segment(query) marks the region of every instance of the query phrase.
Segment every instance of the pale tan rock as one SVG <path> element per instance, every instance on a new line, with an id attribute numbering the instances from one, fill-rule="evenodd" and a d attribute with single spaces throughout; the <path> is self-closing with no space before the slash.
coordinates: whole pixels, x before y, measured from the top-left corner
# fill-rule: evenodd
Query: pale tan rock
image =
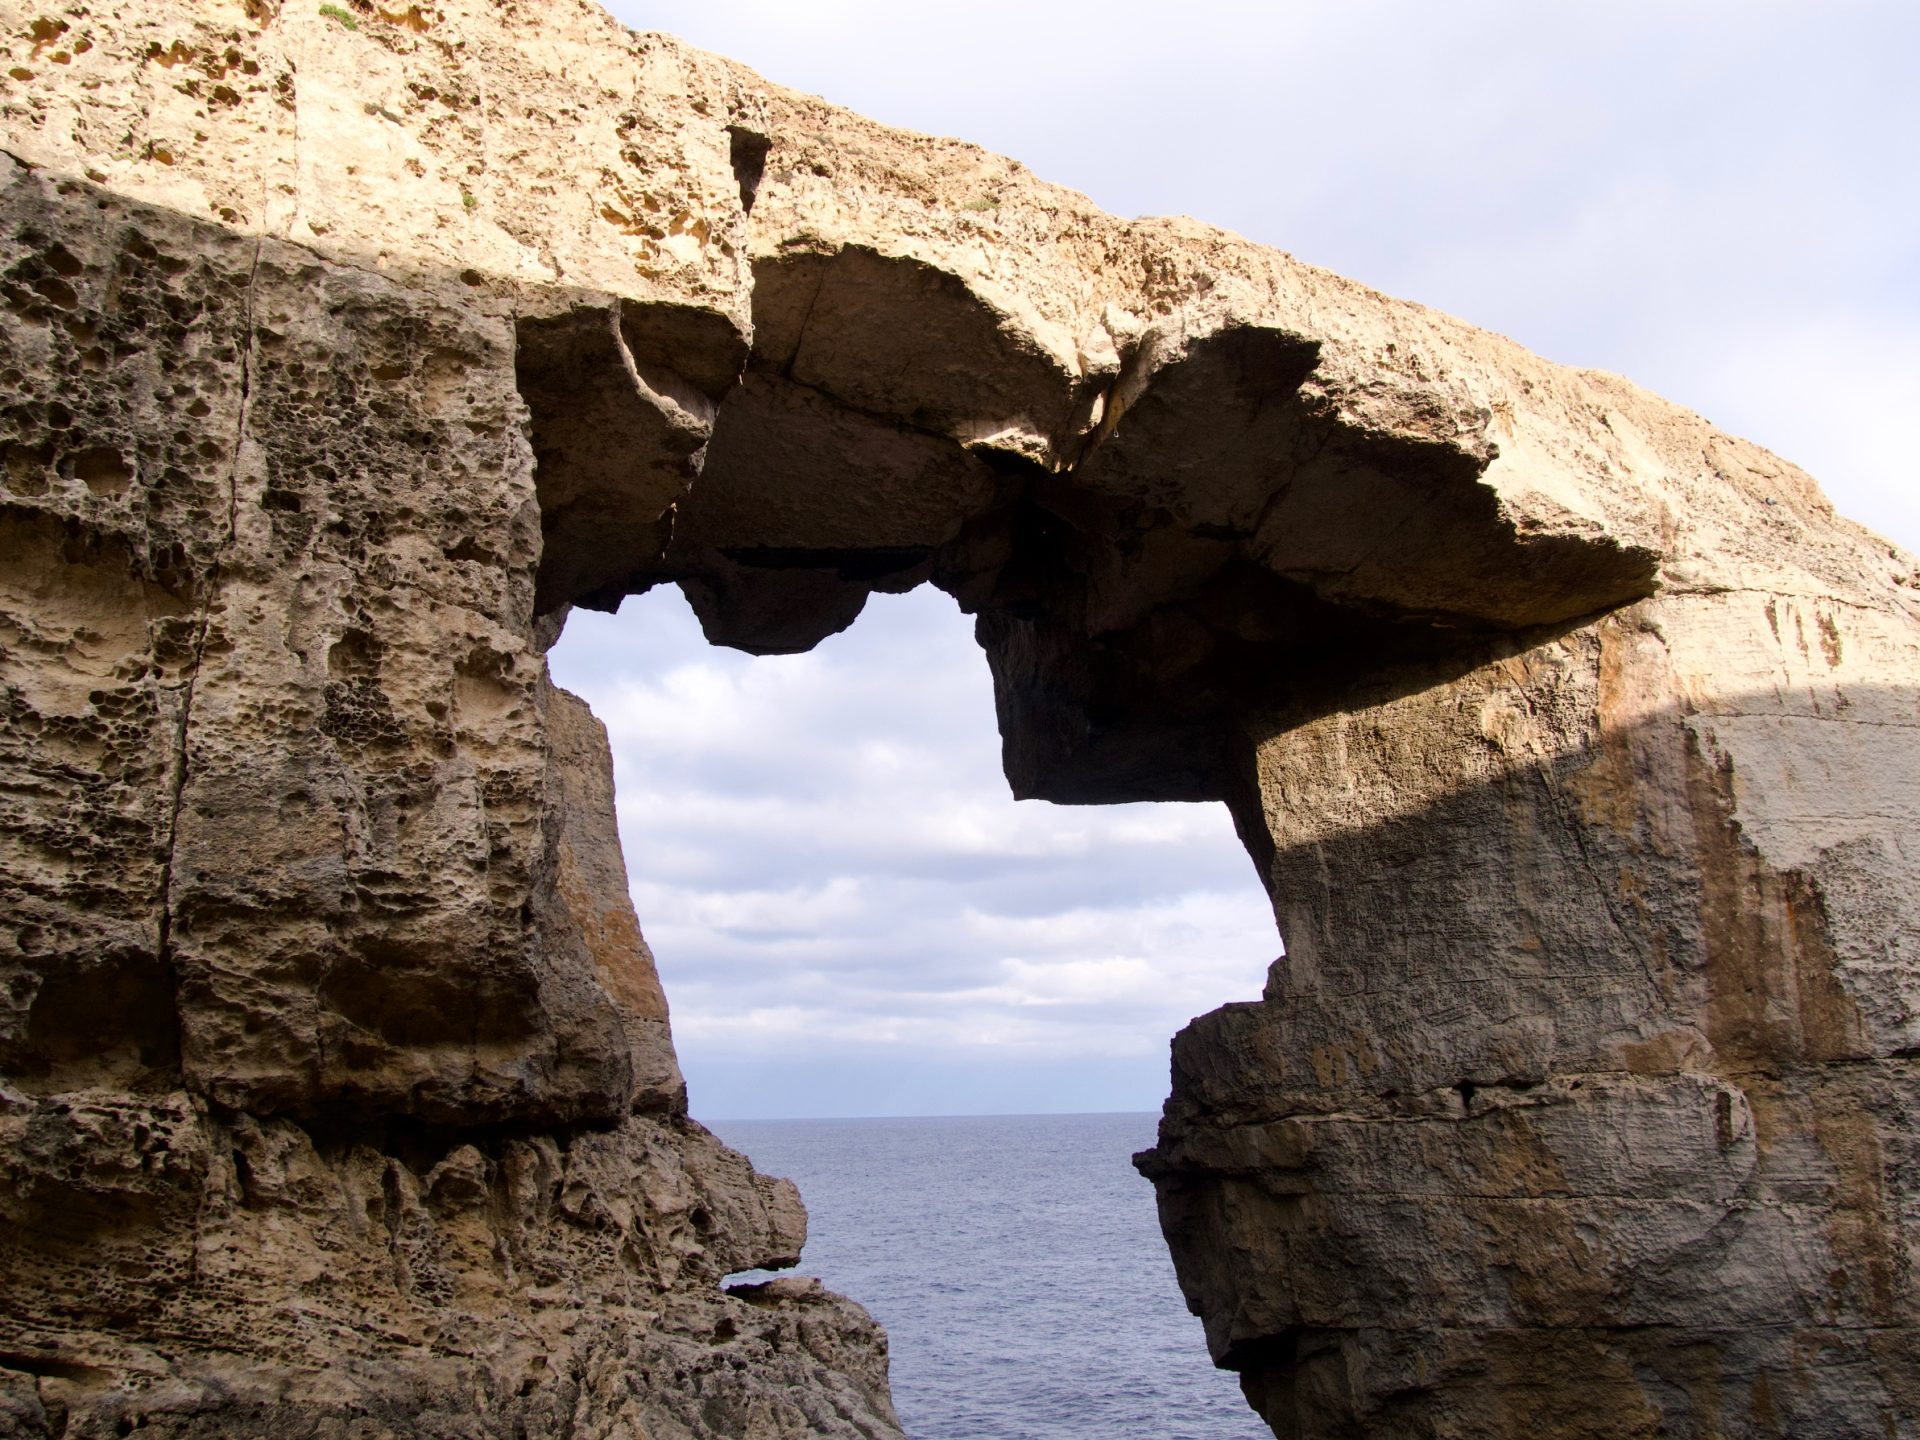
<path id="1" fill-rule="evenodd" d="M 626 902 L 604 738 L 541 661 L 570 608 L 678 582 L 717 642 L 799 650 L 853 621 L 868 594 L 934 581 L 978 616 L 1015 791 L 1058 800 L 1225 799 L 1270 889 L 1287 948 L 1260 999 L 1201 1018 L 1175 1041 L 1173 1094 L 1148 1170 L 1189 1302 L 1279 1435 L 1895 1435 L 1920 1422 L 1916 1317 L 1920 568 L 1833 512 L 1800 471 L 1615 378 L 1555 368 L 1505 341 L 1188 220 L 1121 221 L 973 146 L 892 132 L 659 36 L 630 36 L 588 4 L 76 4 L 43 14 L 0 0 L 0 346 L 0 1078 L 0 1422 L 19 1433 L 773 1436 L 895 1434 L 877 1329 L 809 1281 L 722 1294 L 725 1273 L 798 1255 L 805 1212 L 687 1117 L 652 959 Z"/>
<path id="2" fill-rule="evenodd" d="M 806 1224 L 792 1185 L 760 1177 L 688 1119 L 658 981 L 625 894 L 604 738 L 582 707 L 547 683 L 534 624 L 542 503 L 526 401 L 539 351 L 515 329 L 617 304 L 550 289 L 495 290 L 482 277 L 534 264 L 454 202 L 460 226 L 377 170 L 380 107 L 403 92 L 427 142 L 486 148 L 513 104 L 481 105 L 460 46 L 376 17 L 352 32 L 316 12 L 134 6 L 70 19 L 60 85 L 8 92 L 5 177 L 7 445 L 4 656 L 7 837 L 0 1063 L 6 1077 L 0 1327 L 9 1411 L 29 1433 L 312 1434 L 893 1435 L 882 1337 L 858 1308 L 822 1293 L 754 1307 L 719 1293 L 728 1271 L 797 1260 Z M 698 383 L 726 385 L 745 357 L 728 263 L 693 258 L 656 287 L 633 268 L 644 238 L 603 225 L 552 250 L 575 276 L 616 264 L 627 296 L 674 295 L 607 344 L 653 368 L 668 347 Z M 664 117 L 692 117 L 682 69 L 647 82 L 647 51 L 583 8 L 538 51 L 489 21 L 468 36 L 559 84 L 582 42 L 611 41 L 633 90 Z M 196 124 L 204 139 L 167 159 L 95 143 L 131 104 L 141 133 Z M 651 438 L 685 431 L 668 409 L 696 383 L 663 378 Z M 723 127 L 709 127 L 730 216 L 742 219 Z M 666 136 L 675 175 L 699 175 L 698 147 Z M 653 176 L 634 194 L 680 203 L 679 182 Z M 685 487 L 684 448 L 651 515 Z M 617 116 L 580 142 L 619 149 Z M 666 47 L 669 66 L 725 67 Z M 470 110 L 474 127 L 451 134 L 441 116 Z M 264 192 L 239 220 L 220 209 Z"/>
<path id="3" fill-rule="evenodd" d="M 630 1055 L 634 1107 L 672 1114 L 685 1112 L 686 1089 L 672 1045 L 667 1005 L 652 955 L 633 913 L 615 818 L 612 764 L 604 729 L 581 700 L 562 690 L 548 689 L 545 706 L 549 755 L 547 814 L 558 818 L 552 887 L 570 915 L 591 964 L 593 978 L 616 1006 Z"/>

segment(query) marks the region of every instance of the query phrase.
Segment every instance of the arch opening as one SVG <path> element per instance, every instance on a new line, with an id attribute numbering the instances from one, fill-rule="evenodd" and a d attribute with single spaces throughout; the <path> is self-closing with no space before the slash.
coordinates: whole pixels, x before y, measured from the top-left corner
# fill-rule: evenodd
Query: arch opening
<path id="1" fill-rule="evenodd" d="M 1030 1434 L 1032 1407 L 1050 1396 L 1078 1418 L 1061 1433 L 1117 1433 L 1203 1419 L 1220 1435 L 1264 1434 L 1230 1378 L 1212 1371 L 1161 1241 L 1151 1189 L 1132 1172 L 1129 1155 L 1149 1143 L 1167 1080 L 1166 1038 L 1195 1014 L 1249 994 L 1273 952 L 1272 918 L 1223 808 L 1214 804 L 1063 807 L 1011 800 L 999 765 L 991 690 L 968 624 L 931 588 L 875 599 L 850 629 L 799 657 L 751 657 L 709 646 L 683 597 L 666 586 L 607 616 L 576 613 L 548 657 L 556 683 L 584 696 L 608 728 L 633 894 L 668 998 L 690 1112 L 766 1172 L 797 1180 L 809 1214 L 801 1280 L 755 1272 L 725 1281 L 748 1296 L 814 1282 L 858 1299 L 888 1331 L 892 1397 L 910 1433 Z"/>
<path id="2" fill-rule="evenodd" d="M 530 410 L 543 543 L 536 593 L 537 633 L 551 645 L 575 608 L 615 612 L 627 597 L 678 585 L 708 641 L 759 656 L 802 654 L 848 628 L 872 599 L 934 586 L 958 602 L 990 664 L 1003 772 L 1016 797 L 1079 804 L 1222 800 L 1271 897 L 1274 857 L 1255 754 L 1275 724 L 1303 726 L 1364 696 L 1428 690 L 1537 644 L 1652 591 L 1656 555 L 1575 518 L 1518 520 L 1484 475 L 1499 451 L 1485 424 L 1463 423 L 1454 397 L 1419 390 L 1382 397 L 1344 394 L 1320 372 L 1321 345 L 1272 325 L 1103 320 L 1099 343 L 1077 345 L 1069 363 L 1027 323 L 935 267 L 851 245 L 783 254 L 755 264 L 751 338 L 670 308 L 585 299 L 564 313 L 520 321 L 519 384 Z M 1216 1365 L 1244 1369 L 1240 1351 L 1214 1346 Z"/>
<path id="3" fill-rule="evenodd" d="M 801 657 L 753 658 L 708 645 L 688 604 L 670 587 L 627 603 L 616 617 L 576 613 L 548 659 L 556 683 L 585 698 L 608 729 L 627 872 L 674 1015 L 675 1047 L 701 1119 L 1156 1109 L 1165 1095 L 1167 1037 L 1197 1013 L 1252 991 L 1275 949 L 1271 910 L 1222 807 L 1210 804 L 1061 807 L 1013 800 L 1000 769 L 992 692 L 970 625 L 932 588 L 877 598 L 854 626 Z"/>

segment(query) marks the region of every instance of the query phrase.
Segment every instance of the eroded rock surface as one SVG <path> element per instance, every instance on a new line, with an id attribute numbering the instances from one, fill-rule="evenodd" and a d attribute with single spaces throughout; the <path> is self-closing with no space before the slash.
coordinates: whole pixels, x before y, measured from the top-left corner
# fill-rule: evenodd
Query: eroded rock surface
<path id="1" fill-rule="evenodd" d="M 624 892 L 603 737 L 541 660 L 569 610 L 677 582 L 716 641 L 763 653 L 803 649 L 853 621 L 868 594 L 935 582 L 978 618 L 1015 791 L 1061 801 L 1226 800 L 1270 889 L 1287 947 L 1262 998 L 1183 1031 L 1160 1143 L 1141 1159 L 1212 1352 L 1281 1435 L 1896 1435 L 1918 1423 L 1915 1293 L 1920 605 L 1914 560 L 1837 517 L 1801 472 L 1616 379 L 1552 367 L 1506 342 L 1189 221 L 1119 221 L 973 147 L 892 132 L 574 2 L 0 4 L 5 433 L 0 435 L 0 1208 L 0 1423 L 21 1434 L 892 1436 L 881 1337 L 858 1308 L 798 1281 L 723 1294 L 724 1273 L 795 1258 L 800 1205 L 689 1120 L 657 978 Z"/>
<path id="2" fill-rule="evenodd" d="M 676 85 L 718 65 L 663 51 L 670 76 L 647 82 L 648 51 L 590 12 L 385 20 L 364 11 L 357 30 L 313 9 L 142 4 L 0 14 L 15 55 L 4 165 L 5 478 L 0 500 L 0 875 L 0 1433 L 29 1435 L 894 1436 L 882 1336 L 858 1307 L 813 1287 L 727 1295 L 727 1273 L 797 1260 L 806 1222 L 792 1186 L 759 1176 L 687 1116 L 663 996 L 625 891 L 604 735 L 582 705 L 547 683 L 534 613 L 543 508 L 520 370 L 537 362 L 533 295 L 498 273 L 513 240 L 466 217 L 477 178 L 421 175 L 406 150 L 473 158 L 504 138 L 520 103 L 557 103 L 582 46 L 614 56 L 648 119 L 692 113 Z M 737 337 L 731 270 L 713 283 L 676 277 L 670 313 Z M 706 173 L 695 144 L 660 139 L 673 170 L 739 204 L 723 131 Z M 435 250 L 430 204 L 437 184 L 467 233 Z M 590 280 L 590 253 L 556 240 L 545 262 Z M 618 116 L 580 143 L 618 163 Z M 660 174 L 635 182 L 656 205 L 678 193 Z M 523 144 L 539 149 L 563 117 L 543 112 Z M 619 241 L 626 297 L 645 292 Z M 664 449 L 679 431 L 662 421 L 641 435 Z"/>

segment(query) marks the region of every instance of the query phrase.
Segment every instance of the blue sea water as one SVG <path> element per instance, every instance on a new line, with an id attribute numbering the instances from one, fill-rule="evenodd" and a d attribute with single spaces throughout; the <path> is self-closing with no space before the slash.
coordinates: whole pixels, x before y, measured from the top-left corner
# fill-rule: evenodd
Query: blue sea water
<path id="1" fill-rule="evenodd" d="M 810 1236 L 799 1270 L 862 1302 L 889 1332 L 895 1406 L 912 1440 L 1270 1440 L 1270 1433 L 1243 1401 L 1234 1377 L 1210 1366 L 1199 1322 L 1185 1309 L 1158 1226 L 1151 1187 L 1131 1169 L 1130 1155 L 1153 1140 L 1155 1116 L 1125 1114 L 714 1122 L 715 1131 L 767 1173 L 789 1176 L 799 1185 L 810 1213 Z"/>

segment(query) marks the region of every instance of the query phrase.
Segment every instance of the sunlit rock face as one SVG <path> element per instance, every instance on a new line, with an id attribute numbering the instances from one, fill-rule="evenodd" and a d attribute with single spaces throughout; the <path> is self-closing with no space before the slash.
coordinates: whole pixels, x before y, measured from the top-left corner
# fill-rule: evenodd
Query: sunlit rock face
<path id="1" fill-rule="evenodd" d="M 691 420 L 668 399 L 644 406 L 625 357 L 651 333 L 700 381 L 730 384 L 744 350 L 747 271 L 714 246 L 740 247 L 743 218 L 726 128 L 730 73 L 720 63 L 636 40 L 585 7 L 357 8 L 135 4 L 0 14 L 15 74 L 5 100 L 0 623 L 0 1434 L 85 1436 L 895 1436 L 882 1335 L 859 1307 L 806 1285 L 728 1296 L 728 1272 L 795 1262 L 806 1232 L 799 1199 L 689 1120 L 655 968 L 626 897 L 605 736 L 582 704 L 548 684 L 536 620 L 546 488 L 625 454 L 635 534 L 685 487 Z M 618 304 L 647 301 L 654 317 L 563 384 L 597 429 L 536 474 L 541 357 Z M 647 239 L 600 214 L 618 205 L 712 219 L 711 261 L 663 233 L 660 279 L 640 270 Z"/>
<path id="2" fill-rule="evenodd" d="M 604 736 L 543 663 L 569 609 L 677 582 L 715 641 L 762 653 L 803 649 L 852 622 L 868 594 L 936 583 L 978 618 L 1015 791 L 1056 800 L 1224 799 L 1268 881 L 1287 948 L 1260 1000 L 1204 1016 L 1180 1035 L 1161 1142 L 1141 1158 L 1207 1343 L 1280 1435 L 1898 1434 L 1918 1417 L 1915 1297 L 1920 603 L 1914 560 L 1835 516 L 1799 471 L 1618 380 L 1551 367 L 1506 342 L 1188 221 L 1121 222 L 971 146 L 894 133 L 577 4 L 111 4 L 32 13 L 4 1 L 0 569 L 0 1414 L 16 1434 L 895 1436 L 881 1335 L 857 1306 L 798 1283 L 727 1295 L 725 1273 L 794 1259 L 805 1230 L 799 1201 L 689 1120 L 654 966 L 625 894 Z"/>

